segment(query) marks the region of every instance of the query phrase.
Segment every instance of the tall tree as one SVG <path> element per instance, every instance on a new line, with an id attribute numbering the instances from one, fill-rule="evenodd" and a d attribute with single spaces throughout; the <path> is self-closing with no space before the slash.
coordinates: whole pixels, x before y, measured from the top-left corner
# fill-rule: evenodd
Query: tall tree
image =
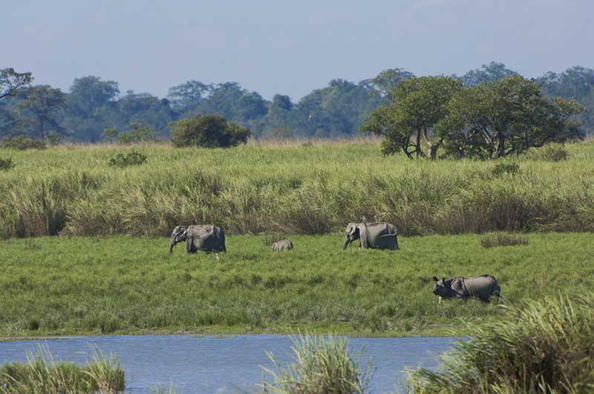
<path id="1" fill-rule="evenodd" d="M 73 114 L 79 116 L 94 116 L 100 108 L 110 103 L 114 103 L 119 93 L 119 87 L 117 82 L 113 81 L 102 81 L 101 78 L 94 76 L 88 76 L 75 79 L 72 86 L 68 97 L 69 111 Z"/>
<path id="2" fill-rule="evenodd" d="M 170 88 L 168 94 L 172 107 L 177 113 L 182 113 L 195 110 L 209 94 L 212 89 L 212 85 L 205 84 L 199 81 L 191 80 L 181 84 Z"/>
<path id="3" fill-rule="evenodd" d="M 383 150 L 385 154 L 393 153 L 397 150 L 402 150 L 409 158 L 427 156 L 435 160 L 437 153 L 444 140 L 444 136 L 434 130 L 434 125 L 447 115 L 447 104 L 451 97 L 462 88 L 462 82 L 450 77 L 413 77 L 397 85 L 392 94 L 391 103 L 386 106 L 378 108 L 361 129 L 366 132 L 384 136 L 385 140 Z M 423 149 L 423 139 L 427 148 L 426 153 Z"/>
<path id="4" fill-rule="evenodd" d="M 479 85 L 483 83 L 496 81 L 512 75 L 517 75 L 517 72 L 509 69 L 502 63 L 492 62 L 488 64 L 482 65 L 481 68 L 469 71 L 460 78 L 466 85 L 471 86 Z"/>
<path id="5" fill-rule="evenodd" d="M 64 134 L 64 128 L 60 125 L 60 120 L 66 105 L 66 95 L 59 89 L 52 88 L 48 85 L 41 85 L 32 87 L 22 91 L 19 95 L 23 97 L 16 106 L 19 116 L 20 123 L 24 129 L 31 130 L 36 137 L 47 140 L 49 133 Z"/>
<path id="6" fill-rule="evenodd" d="M 368 84 L 372 88 L 379 92 L 382 97 L 388 97 L 393 91 L 396 86 L 400 83 L 410 78 L 415 77 L 413 73 L 406 71 L 400 68 L 395 68 L 391 69 L 388 69 L 381 72 L 376 76 L 374 78 L 362 81 L 362 83 Z"/>
<path id="7" fill-rule="evenodd" d="M 12 95 L 20 88 L 30 85 L 33 79 L 30 72 L 24 73 L 20 73 L 16 72 L 13 68 L 6 68 L 4 69 L 0 69 L 0 99 L 7 96 Z"/>
<path id="8" fill-rule="evenodd" d="M 435 127 L 450 142 L 456 144 L 473 143 L 471 147 L 457 146 L 455 150 L 462 153 L 466 151 L 484 158 L 496 158 L 521 153 L 531 147 L 537 147 L 549 142 L 557 141 L 561 142 L 573 138 L 579 138 L 582 133 L 573 118 L 583 110 L 582 106 L 574 100 L 550 99 L 544 96 L 536 84 L 518 75 L 514 75 L 501 80 L 467 88 L 454 95 L 447 105 L 448 113 Z"/>

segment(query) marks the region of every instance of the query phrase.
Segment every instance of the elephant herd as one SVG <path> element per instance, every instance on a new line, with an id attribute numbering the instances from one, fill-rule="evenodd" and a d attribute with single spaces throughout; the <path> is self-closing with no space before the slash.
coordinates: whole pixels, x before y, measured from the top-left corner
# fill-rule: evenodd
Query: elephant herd
<path id="1" fill-rule="evenodd" d="M 433 293 L 439 297 L 439 302 L 443 298 L 460 298 L 477 297 L 484 302 L 489 302 L 490 295 L 495 295 L 499 300 L 501 296 L 501 290 L 495 278 L 490 275 L 480 275 L 482 276 L 445 278 L 440 279 L 433 277 L 434 282 Z M 172 232 L 168 248 L 169 254 L 172 254 L 174 246 L 179 242 L 186 241 L 186 253 L 195 253 L 199 251 L 217 253 L 226 251 L 224 230 L 220 227 L 212 224 L 202 225 L 176 226 Z M 349 223 L 345 231 L 346 237 L 343 246 L 344 250 L 354 241 L 359 239 L 361 249 L 376 249 L 399 250 L 396 226 L 392 224 L 383 222 L 363 223 Z M 288 238 L 272 243 L 272 251 L 288 251 L 293 249 L 293 244 Z"/>

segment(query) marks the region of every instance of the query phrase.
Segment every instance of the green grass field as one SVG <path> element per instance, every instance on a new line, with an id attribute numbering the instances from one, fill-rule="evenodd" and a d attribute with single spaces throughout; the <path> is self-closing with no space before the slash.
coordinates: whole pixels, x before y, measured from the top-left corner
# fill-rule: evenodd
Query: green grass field
<path id="1" fill-rule="evenodd" d="M 571 294 L 591 293 L 594 286 L 594 233 L 527 233 L 528 245 L 484 248 L 480 244 L 483 235 L 438 235 L 419 237 L 400 237 L 401 251 L 358 250 L 354 247 L 342 252 L 342 234 L 332 233 L 318 236 L 294 235 L 295 251 L 273 254 L 264 236 L 230 235 L 227 241 L 228 254 L 220 254 L 219 260 L 208 254 L 185 255 L 183 244 L 177 246 L 172 257 L 167 254 L 167 238 L 130 236 L 12 238 L 0 242 L 0 335 L 4 337 L 26 335 L 175 332 L 213 333 L 284 332 L 296 333 L 297 329 L 323 333 L 332 332 L 359 335 L 436 335 L 449 333 L 450 328 L 463 335 L 463 324 L 498 320 L 505 311 L 494 303 L 486 305 L 474 300 L 464 301 L 451 300 L 440 304 L 432 293 L 432 276 L 492 274 L 496 277 L 508 304 L 521 305 L 523 301 L 564 292 Z"/>

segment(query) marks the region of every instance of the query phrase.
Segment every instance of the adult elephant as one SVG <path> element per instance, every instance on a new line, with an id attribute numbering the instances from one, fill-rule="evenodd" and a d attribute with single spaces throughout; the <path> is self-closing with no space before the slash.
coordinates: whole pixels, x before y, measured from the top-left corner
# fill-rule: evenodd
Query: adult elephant
<path id="1" fill-rule="evenodd" d="M 360 247 L 363 249 L 384 249 L 395 250 L 399 249 L 396 227 L 392 224 L 383 222 L 369 223 L 364 222 L 362 223 L 349 223 L 345 231 L 346 233 L 346 238 L 343 247 L 345 250 L 353 240 L 360 239 Z"/>
<path id="2" fill-rule="evenodd" d="M 196 253 L 197 251 L 212 252 L 226 252 L 224 229 L 217 226 L 210 224 L 207 225 L 176 226 L 172 232 L 168 250 L 170 254 L 172 254 L 173 248 L 177 243 L 184 241 L 186 242 L 186 253 Z"/>

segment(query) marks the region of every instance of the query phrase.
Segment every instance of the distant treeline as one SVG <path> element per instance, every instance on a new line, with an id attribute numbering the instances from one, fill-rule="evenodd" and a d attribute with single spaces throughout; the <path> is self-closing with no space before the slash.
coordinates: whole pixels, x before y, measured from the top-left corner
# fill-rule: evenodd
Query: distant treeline
<path id="1" fill-rule="evenodd" d="M 314 90 L 295 103 L 286 95 L 276 94 L 270 102 L 256 92 L 248 91 L 235 82 L 208 84 L 192 80 L 170 88 L 167 98 L 159 98 L 150 94 L 128 91 L 122 95 L 116 81 L 105 81 L 95 75 L 75 79 L 68 92 L 45 85 L 22 86 L 16 93 L 0 99 L 0 138 L 22 134 L 41 139 L 93 142 L 112 139 L 114 134 L 138 130 L 148 131 L 158 138 L 168 138 L 171 122 L 203 114 L 217 114 L 235 123 L 248 127 L 255 138 L 278 137 L 311 137 L 315 138 L 347 137 L 357 133 L 360 126 L 378 106 L 386 103 L 393 88 L 400 82 L 415 75 L 398 68 L 386 70 L 374 77 L 355 83 L 340 79 L 332 80 L 326 87 Z M 582 126 L 588 133 L 594 132 L 594 69 L 574 67 L 560 73 L 550 72 L 534 80 L 546 95 L 575 99 L 585 106 L 586 112 L 579 116 Z M 517 73 L 500 63 L 494 62 L 460 76 L 454 76 L 470 86 L 500 79 Z"/>

